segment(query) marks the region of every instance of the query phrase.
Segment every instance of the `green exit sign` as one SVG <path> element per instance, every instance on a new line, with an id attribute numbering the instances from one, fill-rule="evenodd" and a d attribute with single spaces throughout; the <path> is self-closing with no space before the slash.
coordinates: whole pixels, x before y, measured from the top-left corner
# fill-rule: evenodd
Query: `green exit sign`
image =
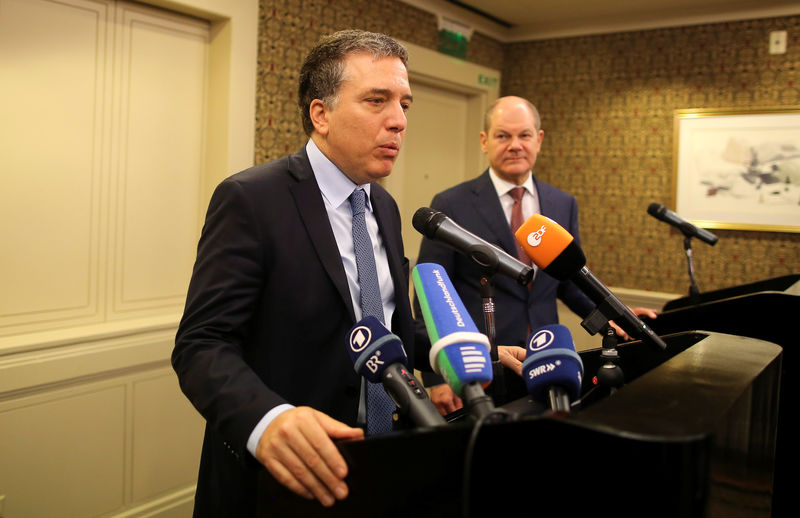
<path id="1" fill-rule="evenodd" d="M 488 86 L 493 86 L 491 87 L 497 86 L 498 82 L 498 78 L 493 76 L 489 76 L 482 74 L 478 74 L 478 84 Z"/>

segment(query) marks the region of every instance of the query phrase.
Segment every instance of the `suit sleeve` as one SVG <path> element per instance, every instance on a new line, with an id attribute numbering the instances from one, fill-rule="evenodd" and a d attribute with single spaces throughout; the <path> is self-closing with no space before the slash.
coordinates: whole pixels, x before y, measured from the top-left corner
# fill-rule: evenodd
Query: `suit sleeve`
<path id="1" fill-rule="evenodd" d="M 218 431 L 236 452 L 245 452 L 247 438 L 257 423 L 269 409 L 286 402 L 267 387 L 245 360 L 248 347 L 246 330 L 250 324 L 263 282 L 263 249 L 261 232 L 252 205 L 240 184 L 230 179 L 221 183 L 212 196 L 198 247 L 197 256 L 189 286 L 184 314 L 178 329 L 172 360 L 182 390 L 212 428 Z"/>

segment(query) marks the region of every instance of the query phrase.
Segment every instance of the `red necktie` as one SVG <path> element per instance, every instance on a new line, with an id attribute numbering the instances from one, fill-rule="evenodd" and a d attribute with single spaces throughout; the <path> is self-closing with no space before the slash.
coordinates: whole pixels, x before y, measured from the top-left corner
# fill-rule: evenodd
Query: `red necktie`
<path id="1" fill-rule="evenodd" d="M 524 222 L 522 211 L 522 199 L 524 192 L 524 187 L 515 187 L 508 192 L 514 200 L 511 216 L 511 224 L 512 233 L 515 233 L 516 231 Z M 515 240 L 518 258 L 524 263 L 529 265 L 532 262 L 522 246 Z"/>

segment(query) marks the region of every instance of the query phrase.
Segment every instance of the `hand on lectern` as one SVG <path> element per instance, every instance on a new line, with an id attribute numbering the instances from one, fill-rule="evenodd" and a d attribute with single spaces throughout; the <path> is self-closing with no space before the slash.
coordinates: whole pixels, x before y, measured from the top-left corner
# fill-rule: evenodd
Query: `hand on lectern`
<path id="1" fill-rule="evenodd" d="M 347 497 L 349 490 L 344 480 L 347 475 L 348 469 L 346 462 L 334 444 L 333 439 L 361 439 L 364 435 L 362 429 L 350 427 L 311 407 L 298 407 L 282 412 L 269 424 L 259 440 L 256 450 L 256 459 L 264 465 L 276 480 L 300 496 L 307 499 L 316 499 L 326 507 L 332 506 L 336 500 L 341 500 Z"/>
<path id="2" fill-rule="evenodd" d="M 628 306 L 632 313 L 638 317 L 643 316 L 653 319 L 657 319 L 657 311 L 653 309 L 640 307 L 632 308 Z M 615 331 L 617 335 L 626 341 L 632 340 L 632 337 L 623 329 L 619 326 L 612 320 L 609 323 Z"/>

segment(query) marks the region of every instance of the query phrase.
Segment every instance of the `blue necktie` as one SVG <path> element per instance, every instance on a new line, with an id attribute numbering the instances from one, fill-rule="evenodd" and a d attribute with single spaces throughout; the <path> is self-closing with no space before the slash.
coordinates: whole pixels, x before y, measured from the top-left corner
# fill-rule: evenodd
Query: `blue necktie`
<path id="1" fill-rule="evenodd" d="M 360 303 L 362 314 L 362 318 L 371 315 L 377 318 L 385 325 L 382 301 L 371 240 L 366 227 L 365 214 L 365 190 L 358 188 L 350 195 L 350 200 L 353 217 L 352 230 L 359 282 L 361 292 Z M 392 430 L 392 414 L 395 406 L 381 385 L 365 381 L 367 389 L 367 434 L 371 435 L 389 432 Z"/>

